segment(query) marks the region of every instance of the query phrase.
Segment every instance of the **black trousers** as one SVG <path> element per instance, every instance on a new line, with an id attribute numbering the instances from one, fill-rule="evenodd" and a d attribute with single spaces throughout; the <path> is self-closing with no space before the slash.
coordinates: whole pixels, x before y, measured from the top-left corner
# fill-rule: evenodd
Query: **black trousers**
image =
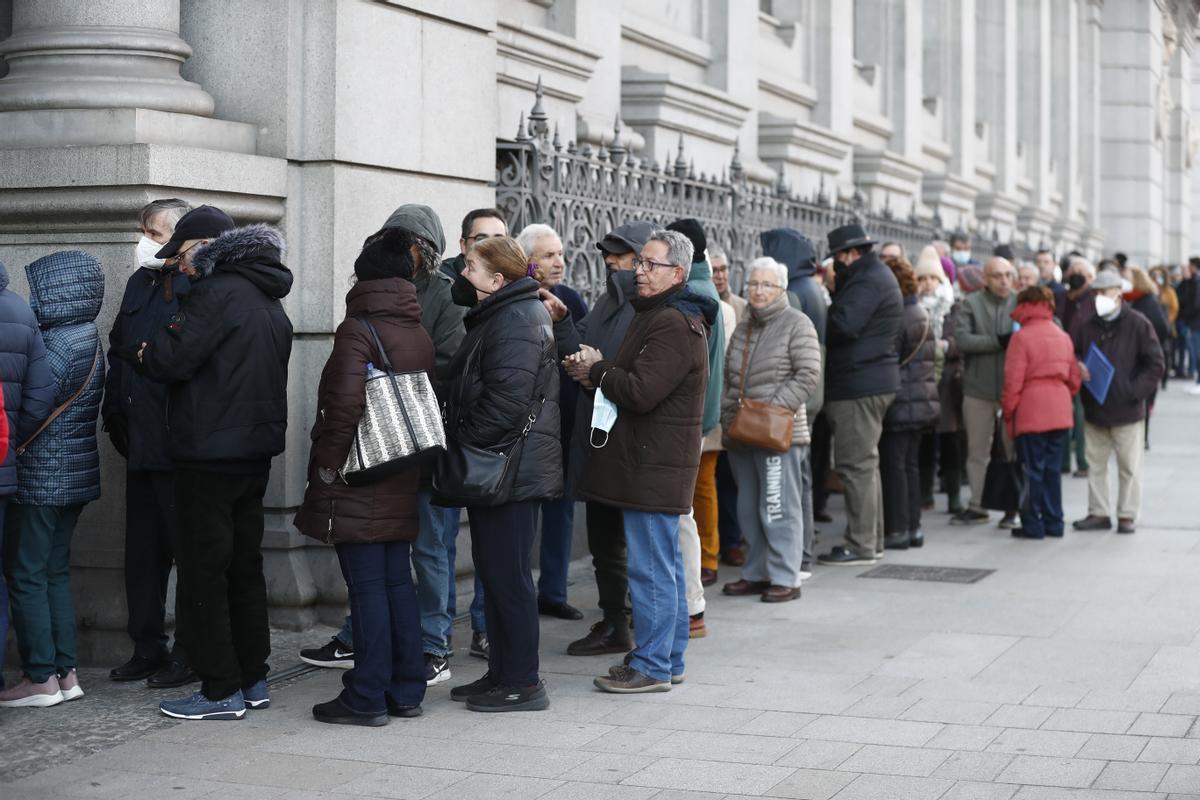
<path id="1" fill-rule="evenodd" d="M 164 625 L 169 577 L 173 562 L 176 519 L 172 473 L 168 471 L 151 471 L 129 470 L 126 476 L 126 530 L 124 556 L 124 576 L 128 615 L 127 631 L 134 643 L 134 654 L 151 659 L 160 659 L 166 657 L 168 639 Z M 184 650 L 177 640 L 171 656 L 180 661 L 187 661 Z"/>
<path id="2" fill-rule="evenodd" d="M 958 498 L 962 480 L 962 449 L 960 445 L 960 436 L 958 432 L 938 433 L 926 430 L 922 434 L 919 455 L 921 493 L 923 500 L 933 501 L 935 478 L 940 469 L 942 481 L 949 497 Z"/>
<path id="3" fill-rule="evenodd" d="M 468 508 L 473 560 L 484 589 L 484 611 L 489 643 L 489 673 L 504 687 L 526 687 L 538 683 L 539 618 L 531 563 L 537 513 L 540 502 L 520 501 L 489 508 Z"/>
<path id="4" fill-rule="evenodd" d="M 814 513 L 821 513 L 825 511 L 829 493 L 827 486 L 831 465 L 832 443 L 832 430 L 825 413 L 821 412 L 817 416 L 812 426 L 810 452 L 813 486 L 813 503 Z"/>
<path id="5" fill-rule="evenodd" d="M 179 468 L 174 473 L 175 500 L 179 523 L 176 545 L 178 630 L 192 667 L 201 678 L 203 695 L 212 700 L 222 699 L 265 678 L 270 647 L 266 593 L 261 546 L 264 528 L 263 500 L 268 480 L 268 469 L 250 475 Z"/>
<path id="6" fill-rule="evenodd" d="M 718 503 L 719 548 L 722 553 L 728 548 L 742 545 L 742 537 L 737 518 L 737 487 L 729 461 L 727 452 L 723 451 L 718 456 L 716 470 L 716 480 Z"/>
<path id="7" fill-rule="evenodd" d="M 921 496 L 919 480 L 919 450 L 922 431 L 918 429 L 884 431 L 879 442 L 880 474 L 882 487 L 885 534 L 910 533 L 919 529 L 921 520 Z"/>
<path id="8" fill-rule="evenodd" d="M 630 611 L 627 601 L 628 591 L 627 558 L 623 515 L 620 509 L 595 502 L 586 502 L 586 515 L 588 546 L 592 557 L 599 597 L 598 604 L 606 620 L 615 627 L 628 624 Z"/>

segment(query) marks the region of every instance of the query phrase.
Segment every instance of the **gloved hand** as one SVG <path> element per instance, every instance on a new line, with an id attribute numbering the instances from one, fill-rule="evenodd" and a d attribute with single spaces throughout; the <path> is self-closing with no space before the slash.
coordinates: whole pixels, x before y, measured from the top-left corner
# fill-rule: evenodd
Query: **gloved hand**
<path id="1" fill-rule="evenodd" d="M 128 420 L 124 414 L 111 414 L 103 420 L 103 430 L 108 433 L 112 445 L 122 457 L 128 459 L 129 455 Z"/>
<path id="2" fill-rule="evenodd" d="M 1001 348 L 1006 350 L 1012 337 L 1012 331 L 998 336 L 998 340 L 1000 344 Z"/>
<path id="3" fill-rule="evenodd" d="M 139 351 L 143 348 L 143 343 L 135 343 L 110 348 L 110 355 L 135 365 L 139 363 L 138 357 Z"/>

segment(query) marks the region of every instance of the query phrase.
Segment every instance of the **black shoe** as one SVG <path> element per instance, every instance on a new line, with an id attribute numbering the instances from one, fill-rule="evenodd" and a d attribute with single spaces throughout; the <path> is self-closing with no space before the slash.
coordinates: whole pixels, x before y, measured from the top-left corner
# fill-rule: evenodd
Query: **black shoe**
<path id="1" fill-rule="evenodd" d="M 490 647 L 487 634 L 483 632 L 473 632 L 471 642 L 469 649 L 469 655 L 486 660 L 490 657 Z"/>
<path id="2" fill-rule="evenodd" d="M 354 665 L 354 649 L 346 647 L 335 637 L 323 647 L 301 650 L 299 655 L 302 661 L 313 666 L 328 668 L 351 669 Z"/>
<path id="3" fill-rule="evenodd" d="M 986 523 L 989 519 L 989 515 L 985 512 L 975 510 L 968 508 L 952 517 L 949 524 L 953 526 L 960 526 L 980 524 Z"/>
<path id="4" fill-rule="evenodd" d="M 162 669 L 167 662 L 167 655 L 156 658 L 149 658 L 135 654 L 125 663 L 110 670 L 110 679 L 116 681 L 127 681 L 144 680 Z"/>
<path id="5" fill-rule="evenodd" d="M 998 528 L 1011 530 L 1021 528 L 1022 525 L 1015 511 L 1004 515 L 998 524 Z"/>
<path id="6" fill-rule="evenodd" d="M 492 679 L 490 672 L 484 674 L 481 678 L 468 684 L 458 686 L 451 689 L 450 694 L 450 699 L 457 702 L 466 702 L 468 698 L 477 695 L 484 693 L 496 687 L 497 683 Z"/>
<path id="7" fill-rule="evenodd" d="M 198 681 L 200 677 L 186 664 L 179 661 L 173 660 L 149 677 L 146 682 L 148 687 L 154 689 L 177 688 Z"/>
<path id="8" fill-rule="evenodd" d="M 893 533 L 885 535 L 884 545 L 885 549 L 900 550 L 907 550 L 910 545 L 910 535 L 906 532 L 901 533 Z"/>
<path id="9" fill-rule="evenodd" d="M 822 510 L 818 511 L 814 511 L 814 520 L 817 522 L 828 523 L 833 522 L 833 516 L 826 511 Z"/>
<path id="10" fill-rule="evenodd" d="M 338 724 L 377 727 L 386 725 L 389 721 L 387 712 L 357 712 L 344 705 L 339 697 L 328 702 L 316 705 L 312 709 L 313 716 L 317 721 L 330 724 Z"/>
<path id="11" fill-rule="evenodd" d="M 427 687 L 451 679 L 451 674 L 448 663 L 447 658 L 443 656 L 439 656 L 429 653 L 424 653 L 425 673 Z"/>
<path id="12" fill-rule="evenodd" d="M 1010 535 L 1014 538 L 1034 540 L 1041 540 L 1045 538 L 1044 535 L 1034 535 L 1029 533 L 1022 528 L 1015 528 L 1010 530 Z"/>
<path id="13" fill-rule="evenodd" d="M 539 681 L 536 685 L 525 687 L 510 687 L 496 686 L 483 693 L 470 696 L 466 701 L 467 708 L 472 711 L 483 712 L 536 711 L 548 709 L 550 702 L 543 683 Z"/>
<path id="14" fill-rule="evenodd" d="M 387 713 L 389 717 L 404 718 L 414 718 L 423 715 L 423 709 L 420 704 L 413 706 L 402 706 L 395 703 L 390 696 L 385 696 L 387 705 Z"/>
<path id="15" fill-rule="evenodd" d="M 589 633 L 584 637 L 569 644 L 567 648 L 567 655 L 584 656 L 623 653 L 632 649 L 633 643 L 629 628 L 622 622 L 615 625 L 606 620 L 601 620 L 593 625 Z"/>
<path id="16" fill-rule="evenodd" d="M 1117 534 L 1130 534 L 1135 533 L 1136 529 L 1133 518 L 1118 518 Z"/>
<path id="17" fill-rule="evenodd" d="M 566 620 L 577 621 L 583 618 L 582 612 L 565 602 L 559 603 L 550 601 L 540 597 L 538 599 L 538 611 L 541 615 L 554 617 Z"/>
<path id="18" fill-rule="evenodd" d="M 818 556 L 818 563 L 829 565 L 856 566 L 864 566 L 876 564 L 877 559 L 874 554 L 863 556 L 843 546 L 836 546 L 829 553 Z"/>
<path id="19" fill-rule="evenodd" d="M 909 539 L 909 548 L 919 548 L 923 547 L 924 541 L 924 535 L 923 530 L 919 529 L 918 530 L 911 532 Z"/>

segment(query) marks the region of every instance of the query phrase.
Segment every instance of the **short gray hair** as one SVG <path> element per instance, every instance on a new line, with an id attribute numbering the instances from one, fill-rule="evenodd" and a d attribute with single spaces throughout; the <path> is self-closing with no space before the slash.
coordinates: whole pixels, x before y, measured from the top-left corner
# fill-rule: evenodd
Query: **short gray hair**
<path id="1" fill-rule="evenodd" d="M 788 283 L 788 272 L 787 267 L 771 257 L 767 256 L 763 256 L 753 260 L 748 268 L 747 275 L 750 276 L 757 270 L 768 270 L 774 272 L 776 280 L 776 285 L 782 288 L 786 288 Z"/>
<path id="2" fill-rule="evenodd" d="M 710 263 L 717 258 L 721 258 L 728 262 L 728 257 L 726 252 L 722 246 L 714 242 L 710 242 L 707 246 L 707 256 Z"/>
<path id="3" fill-rule="evenodd" d="M 192 208 L 187 202 L 176 198 L 154 200 L 142 207 L 139 214 L 141 228 L 145 228 L 153 217 L 162 212 L 167 212 L 167 218 L 173 226 Z"/>
<path id="4" fill-rule="evenodd" d="M 541 223 L 532 223 L 525 226 L 516 236 L 516 240 L 529 259 L 533 259 L 535 246 L 539 240 L 545 237 L 551 237 L 560 238 L 558 233 L 551 226 Z"/>
<path id="5" fill-rule="evenodd" d="M 694 250 L 691 240 L 683 234 L 677 231 L 661 229 L 653 232 L 646 242 L 657 241 L 667 244 L 668 252 L 667 256 L 669 263 L 683 268 L 685 282 L 689 279 Z"/>
<path id="6" fill-rule="evenodd" d="M 1068 264 L 1068 273 L 1072 267 L 1080 266 L 1078 267 L 1089 276 L 1089 280 L 1094 280 L 1097 274 L 1095 267 L 1092 263 L 1082 256 L 1076 256 L 1071 258 Z"/>

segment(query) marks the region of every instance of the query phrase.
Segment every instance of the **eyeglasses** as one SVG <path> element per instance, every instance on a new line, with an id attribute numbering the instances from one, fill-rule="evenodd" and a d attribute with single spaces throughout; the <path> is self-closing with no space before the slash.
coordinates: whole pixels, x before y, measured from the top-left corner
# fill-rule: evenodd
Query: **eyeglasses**
<path id="1" fill-rule="evenodd" d="M 747 283 L 746 286 L 747 290 L 751 292 L 760 290 L 765 292 L 767 291 L 783 289 L 777 284 L 753 281 Z"/>
<path id="2" fill-rule="evenodd" d="M 655 261 L 651 259 L 644 259 L 635 255 L 633 262 L 635 270 L 640 269 L 647 272 L 655 268 L 676 268 L 678 265 L 672 263 Z"/>

